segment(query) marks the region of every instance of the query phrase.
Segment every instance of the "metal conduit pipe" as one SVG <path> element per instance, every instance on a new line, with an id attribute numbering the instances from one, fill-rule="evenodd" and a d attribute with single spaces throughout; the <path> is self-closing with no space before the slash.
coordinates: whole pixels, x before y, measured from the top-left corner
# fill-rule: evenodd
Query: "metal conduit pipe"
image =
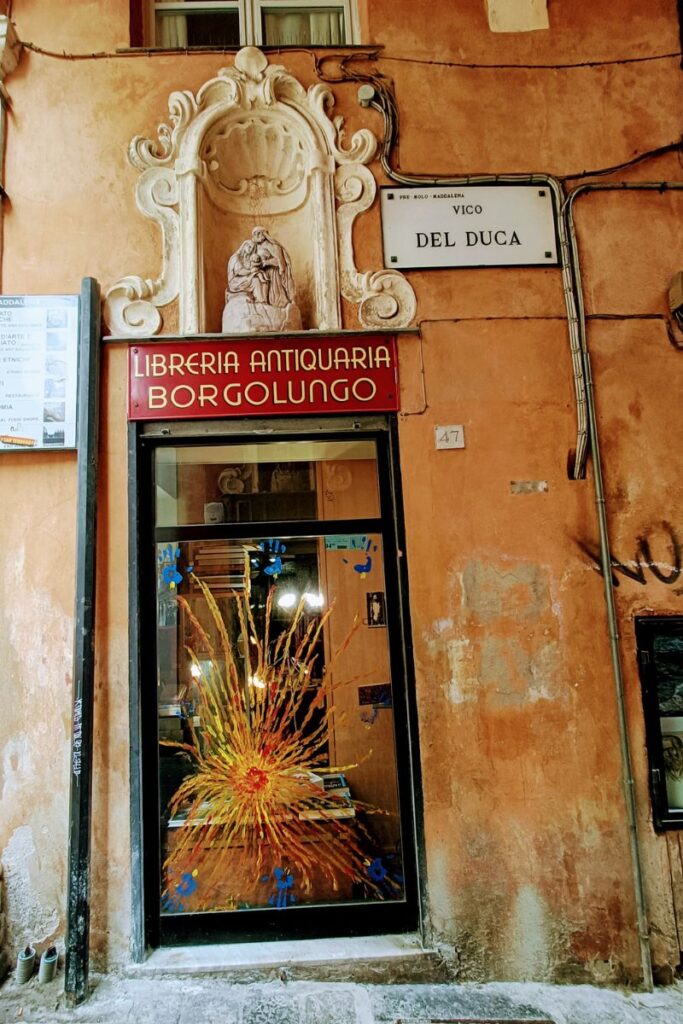
<path id="1" fill-rule="evenodd" d="M 564 204 L 565 198 L 562 185 L 558 179 L 550 175 L 540 173 L 492 175 L 466 175 L 449 177 L 403 174 L 394 170 L 390 164 L 390 154 L 395 142 L 397 120 L 393 97 L 380 80 L 373 80 L 373 84 L 360 86 L 359 101 L 383 114 L 384 132 L 380 153 L 380 162 L 385 176 L 398 184 L 448 186 L 497 183 L 504 184 L 528 183 L 546 186 L 552 191 L 558 215 Z M 580 313 L 583 303 L 577 291 L 580 287 L 573 263 L 573 252 L 563 218 L 558 216 L 558 233 L 560 245 L 560 261 L 567 318 L 576 407 L 577 437 L 570 474 L 572 479 L 582 479 L 585 475 L 585 465 L 588 447 L 587 405 L 580 332 Z"/>
<path id="2" fill-rule="evenodd" d="M 380 155 L 381 166 L 386 177 L 399 184 L 449 186 L 498 182 L 543 184 L 551 189 L 557 202 L 561 268 L 567 315 L 577 414 L 577 440 L 571 477 L 577 479 L 584 477 L 590 435 L 599 529 L 601 563 L 607 611 L 611 658 L 617 703 L 622 777 L 627 816 L 643 986 L 648 992 L 654 988 L 642 865 L 638 839 L 636 807 L 632 764 L 625 709 L 623 675 L 612 576 L 603 479 L 590 359 L 587 347 L 585 316 L 578 248 L 572 214 L 575 199 L 593 190 L 644 190 L 664 192 L 670 189 L 683 189 L 683 183 L 598 183 L 579 186 L 565 200 L 561 182 L 552 176 L 541 174 L 517 175 L 469 175 L 454 177 L 434 177 L 404 174 L 393 170 L 388 159 L 395 140 L 396 120 L 393 98 L 377 79 L 370 85 L 361 86 L 359 97 L 362 103 L 378 111 L 384 118 L 384 135 Z"/>
<path id="3" fill-rule="evenodd" d="M 21 46 L 10 18 L 11 6 L 10 1 L 6 14 L 0 16 L 0 279 L 2 274 L 3 255 L 4 249 L 3 229 L 4 211 L 1 206 L 6 194 L 4 187 L 5 183 L 5 158 L 7 123 L 7 113 L 10 102 L 5 86 L 5 80 L 17 67 L 21 53 Z"/>
<path id="4" fill-rule="evenodd" d="M 671 190 L 683 191 L 683 182 L 624 182 L 620 183 L 590 183 L 578 186 L 566 200 L 560 213 L 571 248 L 571 262 L 574 269 L 578 302 L 579 332 L 583 363 L 590 434 L 593 472 L 599 530 L 600 559 L 608 621 L 611 660 L 617 702 L 623 787 L 626 805 L 643 979 L 646 988 L 652 991 L 653 983 L 643 872 L 638 838 L 636 801 L 625 705 L 623 670 L 612 571 L 606 505 L 590 354 L 588 350 L 578 245 L 573 217 L 574 202 L 580 197 L 594 191 L 648 191 L 663 194 Z"/>
<path id="5" fill-rule="evenodd" d="M 6 195 L 5 188 L 5 154 L 7 123 L 7 105 L 6 98 L 3 87 L 0 82 L 0 291 L 4 290 L 2 284 L 4 260 L 3 261 L 4 249 L 4 214 L 3 201 Z"/>

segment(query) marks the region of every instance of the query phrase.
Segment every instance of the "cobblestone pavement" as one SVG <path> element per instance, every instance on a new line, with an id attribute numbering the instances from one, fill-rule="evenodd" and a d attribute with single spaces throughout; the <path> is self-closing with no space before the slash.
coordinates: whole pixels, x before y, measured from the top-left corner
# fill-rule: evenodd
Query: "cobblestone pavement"
<path id="1" fill-rule="evenodd" d="M 52 983 L 39 985 L 36 978 L 20 987 L 10 978 L 0 990 L 0 1024 L 61 1024 L 66 1021 L 87 1024 L 397 1024 L 426 1024 L 432 1020 L 503 1021 L 529 1021 L 550 1020 L 557 1024 L 683 1024 L 683 983 L 650 993 L 629 993 L 583 986 L 557 986 L 530 984 L 461 985 L 457 984 L 379 985 L 303 982 L 264 982 L 256 984 L 234 984 L 218 977 L 133 979 L 111 975 L 94 979 L 94 988 L 88 1000 L 75 1009 L 67 1008 L 61 975 Z"/>

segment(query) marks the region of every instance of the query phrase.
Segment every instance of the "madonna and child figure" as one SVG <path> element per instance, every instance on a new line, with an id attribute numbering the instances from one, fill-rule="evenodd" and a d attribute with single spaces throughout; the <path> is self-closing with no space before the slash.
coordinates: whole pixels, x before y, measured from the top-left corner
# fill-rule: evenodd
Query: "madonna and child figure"
<path id="1" fill-rule="evenodd" d="M 250 238 L 244 241 L 229 259 L 227 269 L 227 285 L 221 330 L 226 334 L 233 333 L 259 332 L 302 329 L 301 313 L 296 302 L 296 293 L 289 257 L 284 247 L 279 243 L 262 227 L 254 227 Z"/>

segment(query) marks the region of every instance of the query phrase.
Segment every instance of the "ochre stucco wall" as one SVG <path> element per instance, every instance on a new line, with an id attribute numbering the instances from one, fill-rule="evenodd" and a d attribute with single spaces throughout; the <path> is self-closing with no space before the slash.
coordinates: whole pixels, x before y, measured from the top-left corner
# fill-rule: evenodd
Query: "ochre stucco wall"
<path id="1" fill-rule="evenodd" d="M 593 484 L 567 479 L 567 458 L 577 435 L 561 276 L 556 268 L 411 272 L 422 333 L 401 339 L 402 412 L 399 418 L 424 803 L 429 921 L 434 939 L 455 945 L 464 978 L 637 980 L 639 963 L 602 582 L 578 544 L 597 541 Z M 550 4 L 550 31 L 511 36 L 489 33 L 483 0 L 438 6 L 426 0 L 371 0 L 361 11 L 369 41 L 385 46 L 376 66 L 394 82 L 401 117 L 397 163 L 405 173 L 450 174 L 541 171 L 563 175 L 616 164 L 680 136 L 681 75 L 675 57 L 630 64 L 541 69 L 465 68 L 455 64 L 572 64 L 671 53 L 679 47 L 674 3 Z M 77 292 L 85 274 L 107 287 L 126 273 L 154 278 L 161 268 L 157 230 L 134 207 L 135 172 L 125 157 L 132 136 L 154 136 L 173 89 L 196 90 L 233 58 L 222 54 L 116 56 L 74 61 L 27 52 L 6 85 L 13 101 L 7 132 L 2 290 L 6 293 Z M 12 946 L 61 936 L 64 923 L 76 480 L 73 454 L 0 454 L 4 509 L 0 524 L 3 604 L 0 661 L 4 667 L 0 833 Z M 662 321 L 624 318 L 666 312 L 666 287 L 683 260 L 680 238 L 681 199 L 668 194 L 604 193 L 577 200 L 576 220 L 588 314 L 617 314 L 618 320 L 589 320 L 613 552 L 631 558 L 637 538 L 651 531 L 656 558 L 669 559 L 662 521 L 680 530 L 682 424 L 675 405 L 682 355 L 668 341 Z M 99 522 L 95 819 L 93 858 L 93 952 L 98 966 L 127 960 L 130 929 L 128 790 L 128 573 L 125 350 L 109 345 L 104 354 Z M 679 959 L 665 841 L 651 827 L 632 616 L 642 612 L 681 613 L 681 593 L 650 577 L 645 587 L 622 579 L 617 594 L 654 956 L 661 967 Z M 53 50 L 89 54 L 127 45 L 128 4 L 72 1 L 67 12 L 44 0 L 13 4 L 19 37 Z M 380 221 L 377 205 L 354 228 L 358 268 L 381 267 Z M 333 86 L 349 134 L 365 124 L 381 134 L 380 115 L 357 107 L 354 83 Z M 682 179 L 678 160 L 667 155 L 612 177 L 636 180 Z M 434 425 L 465 423 L 467 449 L 435 452 Z M 274 55 L 307 86 L 317 81 L 310 54 Z M 546 481 L 548 490 L 514 494 L 512 481 Z M 357 326 L 353 309 L 345 303 L 345 327 Z"/>

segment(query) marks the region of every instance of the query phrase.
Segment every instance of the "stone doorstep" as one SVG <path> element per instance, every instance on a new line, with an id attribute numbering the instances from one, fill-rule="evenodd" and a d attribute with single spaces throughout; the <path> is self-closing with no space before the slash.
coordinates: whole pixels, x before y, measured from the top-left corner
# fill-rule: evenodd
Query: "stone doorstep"
<path id="1" fill-rule="evenodd" d="M 452 979 L 452 968 L 441 950 L 423 948 L 417 934 L 343 938 L 334 938 L 165 947 L 154 950 L 143 963 L 128 964 L 124 970 L 127 977 L 142 978 L 176 975 L 220 975 L 229 980 L 248 982 L 263 980 L 297 980 L 390 983 L 445 981 Z"/>

